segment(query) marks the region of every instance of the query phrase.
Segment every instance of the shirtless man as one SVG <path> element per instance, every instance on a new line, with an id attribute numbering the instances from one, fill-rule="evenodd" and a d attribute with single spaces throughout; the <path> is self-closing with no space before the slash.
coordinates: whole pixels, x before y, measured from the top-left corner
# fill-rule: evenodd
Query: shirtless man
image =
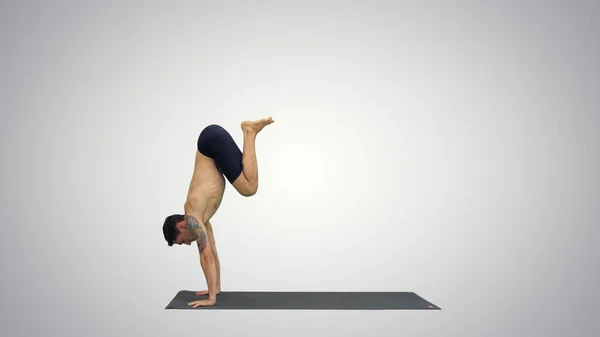
<path id="1" fill-rule="evenodd" d="M 196 292 L 196 295 L 208 295 L 207 299 L 193 301 L 187 304 L 192 307 L 205 306 L 213 306 L 216 302 L 216 297 L 220 292 L 220 267 L 212 227 L 210 220 L 220 205 L 224 192 L 226 178 L 241 195 L 248 197 L 254 195 L 258 188 L 258 172 L 255 148 L 255 140 L 258 133 L 266 126 L 274 122 L 272 117 L 257 120 L 241 122 L 241 127 L 243 134 L 243 154 L 229 133 L 219 125 L 210 125 L 203 129 L 198 138 L 194 170 L 184 208 L 185 214 L 174 214 L 167 217 L 164 222 L 163 229 L 164 236 L 169 246 L 185 244 L 189 245 L 195 240 L 197 244 L 200 257 L 201 268 L 205 274 L 208 290 Z"/>

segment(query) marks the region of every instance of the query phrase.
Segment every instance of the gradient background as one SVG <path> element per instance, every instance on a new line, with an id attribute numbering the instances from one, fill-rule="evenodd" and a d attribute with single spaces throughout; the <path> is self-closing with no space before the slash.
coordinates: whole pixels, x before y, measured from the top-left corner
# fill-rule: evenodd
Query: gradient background
<path id="1" fill-rule="evenodd" d="M 591 336 L 600 334 L 599 250 L 600 94 L 600 4 L 590 1 L 316 2 L 209 2 L 3 1 L 1 7 L 1 240 L 0 336 L 162 336 L 192 334 L 215 336 Z M 200 290 L 206 287 L 195 247 L 168 247 L 161 233 L 165 216 L 181 212 L 192 172 L 197 135 L 209 122 L 226 126 L 241 147 L 240 121 L 267 116 L 277 120 L 257 137 L 260 189 L 253 198 L 243 198 L 228 184 L 222 206 L 212 221 L 222 266 L 222 290 L 413 291 L 442 307 L 443 311 L 167 311 L 163 309 L 180 289 Z"/>

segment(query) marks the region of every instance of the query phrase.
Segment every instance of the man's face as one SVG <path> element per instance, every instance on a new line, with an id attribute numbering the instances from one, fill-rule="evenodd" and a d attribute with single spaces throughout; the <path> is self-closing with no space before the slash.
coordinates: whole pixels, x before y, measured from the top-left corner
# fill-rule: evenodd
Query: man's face
<path id="1" fill-rule="evenodd" d="M 179 245 L 184 244 L 189 245 L 195 240 L 193 236 L 190 232 L 186 222 L 184 221 L 180 221 L 176 226 L 176 227 L 179 231 L 179 233 L 175 240 L 174 239 L 174 244 L 178 244 Z"/>

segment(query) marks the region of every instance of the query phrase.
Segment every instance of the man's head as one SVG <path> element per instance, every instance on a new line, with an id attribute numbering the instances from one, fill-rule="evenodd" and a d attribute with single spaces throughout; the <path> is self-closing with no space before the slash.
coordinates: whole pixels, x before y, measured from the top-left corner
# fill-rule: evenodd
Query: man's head
<path id="1" fill-rule="evenodd" d="M 170 247 L 174 244 L 185 244 L 190 245 L 192 241 L 195 241 L 194 235 L 189 229 L 187 222 L 185 220 L 185 216 L 180 214 L 174 214 L 167 217 L 164 222 L 163 229 L 163 233 L 166 241 Z"/>

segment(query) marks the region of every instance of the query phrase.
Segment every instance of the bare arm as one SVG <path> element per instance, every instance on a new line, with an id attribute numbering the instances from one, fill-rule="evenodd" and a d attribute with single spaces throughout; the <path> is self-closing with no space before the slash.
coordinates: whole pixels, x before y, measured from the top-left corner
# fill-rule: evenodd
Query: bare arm
<path id="1" fill-rule="evenodd" d="M 221 286 L 220 279 L 220 264 L 215 241 L 214 236 L 212 225 L 210 221 L 206 221 L 206 222 L 205 226 L 207 230 L 206 234 L 212 250 L 216 262 L 217 278 L 217 294 L 219 294 L 221 289 L 220 284 Z"/>
<path id="2" fill-rule="evenodd" d="M 197 219 L 191 216 L 186 216 L 186 220 L 190 228 L 194 230 L 198 239 L 196 240 L 200 257 L 200 263 L 206 278 L 207 286 L 208 284 L 209 301 L 216 302 L 217 280 L 217 274 L 215 258 L 211 248 L 211 244 L 206 235 L 206 228 L 203 224 L 198 222 Z"/>

